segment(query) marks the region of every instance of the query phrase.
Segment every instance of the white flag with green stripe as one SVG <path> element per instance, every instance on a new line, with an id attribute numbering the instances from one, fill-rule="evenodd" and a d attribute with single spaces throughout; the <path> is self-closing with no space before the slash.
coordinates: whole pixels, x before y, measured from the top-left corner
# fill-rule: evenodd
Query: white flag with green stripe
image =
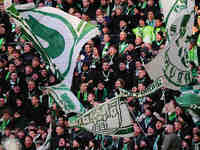
<path id="1" fill-rule="evenodd" d="M 71 86 L 74 69 L 76 65 L 76 60 L 83 46 L 87 41 L 96 36 L 98 32 L 97 28 L 93 25 L 87 22 L 83 21 L 76 17 L 68 14 L 58 9 L 50 7 L 45 7 L 34 9 L 24 11 L 19 13 L 14 6 L 7 3 L 11 6 L 6 6 L 8 14 L 14 18 L 17 24 L 21 26 L 22 31 L 26 38 L 33 43 L 36 49 L 38 50 L 48 66 L 49 66 L 52 72 L 58 76 L 62 80 L 61 84 L 54 86 L 57 87 L 64 84 L 67 90 L 65 92 L 59 88 L 55 90 L 53 87 L 49 87 L 52 94 L 55 97 L 59 98 L 59 100 L 55 99 L 65 112 L 76 112 L 80 113 L 82 108 L 80 103 L 73 93 L 69 90 Z M 71 109 L 68 105 L 72 106 L 72 102 L 76 108 Z M 23 9 L 21 6 L 20 8 L 22 11 Z M 64 104 L 60 101 L 63 100 Z M 71 102 L 68 101 L 71 100 Z"/>
<path id="2" fill-rule="evenodd" d="M 166 2 L 166 0 L 161 0 L 161 2 L 164 14 L 167 32 L 167 41 L 166 48 L 162 50 L 161 54 L 160 54 L 151 62 L 145 66 L 151 78 L 156 79 L 160 76 L 164 76 L 167 81 L 164 83 L 167 88 L 169 88 L 177 90 L 181 88 L 183 86 L 190 84 L 192 80 L 192 75 L 189 67 L 188 66 L 187 58 L 186 58 L 189 47 L 189 38 L 192 34 L 192 26 L 194 22 L 194 1 L 192 0 L 170 0 Z"/>

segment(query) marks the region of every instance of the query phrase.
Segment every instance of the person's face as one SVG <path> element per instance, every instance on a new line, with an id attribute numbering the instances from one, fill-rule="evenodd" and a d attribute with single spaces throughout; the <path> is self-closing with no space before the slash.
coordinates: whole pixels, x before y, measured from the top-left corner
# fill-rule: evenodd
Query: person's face
<path id="1" fill-rule="evenodd" d="M 22 101 L 19 99 L 16 100 L 16 104 L 18 107 L 22 106 Z"/>
<path id="2" fill-rule="evenodd" d="M 36 67 L 40 65 L 40 62 L 37 60 L 33 59 L 32 64 L 33 67 Z"/>
<path id="3" fill-rule="evenodd" d="M 122 9 L 118 8 L 116 8 L 115 12 L 116 10 L 116 15 L 119 16 L 122 14 Z"/>
<path id="4" fill-rule="evenodd" d="M 88 101 L 90 102 L 94 102 L 95 97 L 94 96 L 93 94 L 89 94 L 88 97 Z"/>
<path id="5" fill-rule="evenodd" d="M 115 88 L 120 88 L 121 86 L 121 82 L 117 80 L 115 83 Z"/>
<path id="6" fill-rule="evenodd" d="M 87 91 L 87 84 L 83 83 L 80 88 L 82 91 Z"/>
<path id="7" fill-rule="evenodd" d="M 104 40 L 105 42 L 109 42 L 110 40 L 110 36 L 107 34 L 104 35 Z"/>
<path id="8" fill-rule="evenodd" d="M 26 138 L 25 136 L 25 142 L 24 143 L 26 147 L 27 148 L 31 147 L 33 143 L 32 139 L 31 138 L 27 136 Z"/>
<path id="9" fill-rule="evenodd" d="M 30 45 L 26 44 L 24 47 L 24 52 L 30 52 L 31 50 L 31 49 Z"/>
<path id="10" fill-rule="evenodd" d="M 6 103 L 5 102 L 4 98 L 0 98 L 0 106 L 2 106 Z"/>
<path id="11" fill-rule="evenodd" d="M 32 105 L 37 105 L 39 102 L 38 98 L 35 96 L 33 96 L 32 99 Z"/>
<path id="12" fill-rule="evenodd" d="M 136 45 L 140 45 L 142 42 L 142 38 L 140 37 L 136 37 L 135 42 Z"/>
<path id="13" fill-rule="evenodd" d="M 12 73 L 11 75 L 11 79 L 14 81 L 16 81 L 18 77 L 17 74 L 18 73 Z"/>
<path id="14" fill-rule="evenodd" d="M 120 41 L 122 41 L 126 40 L 127 34 L 125 32 L 121 32 L 120 35 Z"/>
<path id="15" fill-rule="evenodd" d="M 89 0 L 83 0 L 82 3 L 84 8 L 85 8 L 89 7 L 90 3 L 89 4 Z"/>
<path id="16" fill-rule="evenodd" d="M 62 135 L 64 133 L 64 129 L 62 127 L 58 126 L 57 128 L 56 126 L 56 131 L 57 135 Z"/>
<path id="17" fill-rule="evenodd" d="M 96 12 L 96 16 L 102 15 L 103 14 L 101 10 L 102 9 L 97 9 Z"/>
<path id="18" fill-rule="evenodd" d="M 151 11 L 149 12 L 148 13 L 148 19 L 150 20 L 154 19 L 154 15 L 152 11 Z"/>
<path id="19" fill-rule="evenodd" d="M 195 134 L 194 136 L 193 134 L 193 141 L 195 142 L 199 142 L 200 141 L 200 137 L 199 136 Z"/>
<path id="20" fill-rule="evenodd" d="M 17 69 L 16 68 L 14 64 L 10 64 L 9 67 L 9 72 L 13 72 Z"/>
<path id="21" fill-rule="evenodd" d="M 15 93 L 19 93 L 20 91 L 20 87 L 18 86 L 14 86 L 13 90 L 14 90 Z"/>
<path id="22" fill-rule="evenodd" d="M 66 142 L 65 143 L 65 139 L 64 138 L 60 138 L 59 143 L 59 147 L 64 147 Z"/>
<path id="23" fill-rule="evenodd" d="M 155 21 L 155 25 L 156 27 L 160 27 L 162 25 L 162 21 L 161 23 L 160 19 L 156 19 Z"/>
<path id="24" fill-rule="evenodd" d="M 151 111 L 148 109 L 146 109 L 145 112 L 145 116 L 151 116 Z"/>
<path id="25" fill-rule="evenodd" d="M 102 83 L 98 83 L 97 89 L 98 87 L 99 90 L 103 90 L 104 88 L 104 84 Z"/>
<path id="26" fill-rule="evenodd" d="M 77 140 L 73 140 L 73 147 L 76 148 L 80 146 Z"/>
<path id="27" fill-rule="evenodd" d="M 145 23 L 143 19 L 140 19 L 139 22 L 139 26 L 144 27 L 145 25 Z"/>
<path id="28" fill-rule="evenodd" d="M 177 130 L 181 129 L 181 124 L 179 122 L 175 122 L 174 125 L 175 131 L 179 131 Z"/>
<path id="29" fill-rule="evenodd" d="M 23 139 L 25 137 L 25 133 L 22 131 L 18 132 L 17 131 L 17 135 L 19 139 Z"/>
<path id="30" fill-rule="evenodd" d="M 28 67 L 25 67 L 25 74 L 28 75 L 32 73 L 33 71 L 33 70 L 30 66 L 26 66 Z"/>
<path id="31" fill-rule="evenodd" d="M 197 134 L 199 132 L 199 128 L 195 127 L 196 128 L 193 128 L 192 132 L 193 134 Z"/>
<path id="32" fill-rule="evenodd" d="M 64 124 L 64 120 L 61 116 L 58 120 L 58 124 L 61 125 L 63 125 Z"/>
<path id="33" fill-rule="evenodd" d="M 105 62 L 103 64 L 103 70 L 106 71 L 109 69 L 109 63 Z"/>
<path id="34" fill-rule="evenodd" d="M 150 127 L 149 127 L 147 131 L 148 135 L 153 135 L 154 133 L 154 129 Z"/>
<path id="35" fill-rule="evenodd" d="M 36 135 L 37 134 L 33 131 L 30 131 L 29 134 L 33 139 Z"/>
<path id="36" fill-rule="evenodd" d="M 138 84 L 138 90 L 141 91 L 145 90 L 145 86 L 142 84 Z"/>
<path id="37" fill-rule="evenodd" d="M 157 41 L 161 41 L 162 40 L 162 36 L 161 35 L 157 33 L 156 35 L 156 39 Z"/>
<path id="38" fill-rule="evenodd" d="M 119 68 L 120 71 L 122 71 L 126 70 L 126 64 L 124 63 L 120 63 Z"/>
<path id="39" fill-rule="evenodd" d="M 157 121 L 155 126 L 156 126 L 157 131 L 158 130 L 161 129 L 163 124 L 159 121 Z"/>
<path id="40" fill-rule="evenodd" d="M 28 89 L 31 90 L 32 90 L 36 87 L 34 82 L 33 81 L 29 81 L 28 84 Z"/>
<path id="41" fill-rule="evenodd" d="M 139 78 L 143 78 L 145 76 L 146 72 L 143 70 L 139 70 L 138 74 Z"/>
<path id="42" fill-rule="evenodd" d="M 85 48 L 86 53 L 90 53 L 91 51 L 91 46 L 90 45 L 86 45 Z"/>

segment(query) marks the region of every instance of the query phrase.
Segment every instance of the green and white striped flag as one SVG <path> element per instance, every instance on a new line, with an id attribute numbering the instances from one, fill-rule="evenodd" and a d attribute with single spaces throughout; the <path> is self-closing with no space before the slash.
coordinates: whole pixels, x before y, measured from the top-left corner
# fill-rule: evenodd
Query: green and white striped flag
<path id="1" fill-rule="evenodd" d="M 157 56 L 154 60 L 145 66 L 148 72 L 152 79 L 156 79 L 160 76 L 164 76 L 167 81 L 164 83 L 166 87 L 171 89 L 178 90 L 183 86 L 190 84 L 192 80 L 192 74 L 190 70 L 189 71 L 188 63 L 186 57 L 189 47 L 189 41 L 188 36 L 189 38 L 192 34 L 192 26 L 194 22 L 194 1 L 192 0 L 171 0 L 167 1 L 165 0 L 161 0 L 162 8 L 164 15 L 166 25 L 167 33 L 167 41 L 166 48 L 162 50 L 161 54 Z"/>
<path id="2" fill-rule="evenodd" d="M 124 100 L 119 96 L 120 97 L 115 97 L 109 100 L 104 103 L 100 104 L 83 114 L 76 120 L 70 123 L 70 127 L 75 127 L 73 126 L 84 128 L 89 131 L 95 134 L 100 134 L 112 136 L 125 137 L 131 137 L 134 135 L 133 126 L 133 121 L 128 110 L 128 108 Z"/>
<path id="3" fill-rule="evenodd" d="M 52 72 L 58 76 L 62 81 L 62 85 L 64 84 L 69 89 L 65 92 L 69 99 L 77 108 L 70 110 L 63 110 L 66 112 L 74 111 L 75 110 L 80 113 L 80 109 L 81 105 L 77 98 L 73 94 L 70 90 L 69 90 L 71 86 L 74 69 L 76 65 L 76 60 L 79 54 L 81 49 L 86 42 L 97 35 L 98 31 L 95 26 L 76 17 L 68 14 L 58 9 L 50 7 L 45 7 L 34 9 L 24 11 L 19 13 L 15 8 L 13 4 L 11 5 L 8 3 L 10 6 L 5 7 L 8 14 L 14 18 L 17 24 L 21 26 L 22 31 L 26 38 L 33 43 L 35 47 L 40 53 L 42 57 L 50 68 Z M 64 92 L 58 90 L 58 89 L 54 91 L 54 96 L 56 93 L 59 98 L 62 98 L 58 100 L 64 100 L 64 96 L 58 95 Z M 71 107 L 62 107 L 64 109 Z M 23 9 L 21 6 L 20 8 L 22 11 Z M 55 87 L 60 86 L 59 84 Z M 48 87 L 52 89 L 52 87 Z"/>

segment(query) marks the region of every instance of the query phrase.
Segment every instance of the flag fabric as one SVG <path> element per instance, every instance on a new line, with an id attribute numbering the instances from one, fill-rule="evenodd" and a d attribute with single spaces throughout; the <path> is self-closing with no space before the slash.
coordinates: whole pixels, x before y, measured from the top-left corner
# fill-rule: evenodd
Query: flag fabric
<path id="1" fill-rule="evenodd" d="M 164 13 L 167 32 L 167 40 L 166 49 L 162 50 L 161 54 L 156 57 L 153 61 L 145 66 L 145 67 L 151 78 L 155 80 L 156 79 L 160 76 L 164 76 L 168 82 L 164 82 L 166 87 L 171 89 L 178 90 L 183 86 L 190 84 L 192 80 L 192 74 L 190 70 L 189 71 L 188 63 L 186 58 L 189 47 L 189 38 L 192 34 L 192 26 L 194 22 L 194 1 L 192 0 L 171 0 L 171 2 L 163 0 L 161 0 L 161 4 L 167 7 L 163 7 L 163 11 Z M 162 59 L 161 63 L 160 64 L 160 60 Z"/>
<path id="2" fill-rule="evenodd" d="M 112 136 L 125 137 L 132 137 L 133 135 L 133 121 L 130 115 L 126 104 L 124 100 L 120 97 L 115 97 L 111 99 L 102 104 L 100 104 L 93 108 L 88 111 L 82 115 L 78 117 L 78 119 L 73 122 L 70 123 L 70 126 L 75 126 L 83 128 L 95 134 L 100 134 Z"/>
<path id="3" fill-rule="evenodd" d="M 62 108 L 64 112 L 75 112 L 80 113 L 82 108 L 80 103 L 73 93 L 69 90 L 71 86 L 74 69 L 76 65 L 76 60 L 84 44 L 89 40 L 97 35 L 97 28 L 93 25 L 78 18 L 70 15 L 58 9 L 50 7 L 45 7 L 39 8 L 18 12 L 14 6 L 8 2 L 8 6 L 6 6 L 6 10 L 10 16 L 14 18 L 15 22 L 20 26 L 23 34 L 27 39 L 33 43 L 35 47 L 40 53 L 45 62 L 49 67 L 49 68 L 62 82 L 58 85 L 46 88 L 51 92 L 49 94 L 54 96 L 58 98 L 58 100 L 55 99 Z M 19 8 L 23 11 L 23 6 Z M 66 91 L 61 90 L 65 89 Z M 74 108 L 71 110 L 69 109 Z"/>
<path id="4" fill-rule="evenodd" d="M 74 94 L 73 93 L 62 81 L 61 83 L 53 86 L 47 87 L 45 88 L 47 91 L 50 97 L 52 97 L 54 101 L 58 104 L 65 113 L 66 114 L 71 113 L 69 112 L 81 113 L 85 112 L 85 109 Z"/>
<path id="5" fill-rule="evenodd" d="M 143 91 L 141 92 L 135 92 L 137 93 L 130 92 L 126 90 L 120 88 L 120 90 L 119 88 L 120 93 L 119 95 L 123 97 L 127 97 L 132 96 L 138 98 L 140 98 L 148 95 L 154 92 L 162 87 L 163 87 L 163 85 L 164 81 L 162 77 L 161 77 L 156 80 L 149 86 Z"/>

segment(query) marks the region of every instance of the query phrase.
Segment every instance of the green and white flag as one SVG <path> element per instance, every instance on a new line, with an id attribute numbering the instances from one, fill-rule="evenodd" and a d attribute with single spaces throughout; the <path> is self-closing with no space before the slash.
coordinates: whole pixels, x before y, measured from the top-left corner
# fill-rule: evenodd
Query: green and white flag
<path id="1" fill-rule="evenodd" d="M 61 100 L 63 100 L 64 106 L 65 107 L 61 106 L 66 113 L 71 111 L 81 113 L 81 104 L 71 91 L 69 90 L 71 86 L 74 69 L 76 65 L 76 60 L 79 54 L 81 49 L 86 42 L 97 35 L 97 28 L 93 25 L 79 19 L 79 18 L 70 15 L 58 9 L 50 7 L 45 7 L 34 9 L 24 11 L 19 13 L 14 6 L 8 2 L 8 6 L 5 6 L 6 10 L 10 16 L 12 16 L 17 24 L 17 25 L 21 26 L 22 32 L 28 40 L 32 42 L 37 50 L 39 51 L 42 57 L 50 68 L 53 73 L 62 80 L 62 83 L 55 86 L 58 87 L 63 83 L 68 90 L 65 92 L 67 96 L 67 101 L 62 97 L 63 91 L 58 89 L 54 91 L 51 89 L 52 95 L 56 95 L 61 98 L 55 101 L 60 102 L 57 104 L 61 105 Z M 77 107 L 70 110 L 69 104 L 69 100 Z M 53 86 L 48 88 L 53 89 Z M 23 10 L 22 6 L 20 9 Z"/>
<path id="2" fill-rule="evenodd" d="M 165 81 L 165 87 L 176 90 L 178 90 L 183 86 L 190 84 L 192 80 L 192 74 L 189 69 L 187 60 L 186 58 L 189 47 L 189 41 L 188 36 L 189 38 L 192 34 L 192 26 L 194 22 L 194 1 L 192 0 L 174 0 L 168 1 L 168 3 L 167 4 L 165 0 L 161 0 L 161 4 L 167 7 L 163 7 L 163 11 L 164 13 L 167 31 L 167 40 L 166 49 L 162 50 L 161 54 L 156 57 L 153 61 L 145 66 L 151 78 L 155 80 L 156 79 L 160 76 L 164 76 L 167 81 L 166 83 Z M 160 61 L 158 60 L 163 59 Z M 158 67 L 153 67 L 156 66 Z"/>
<path id="3" fill-rule="evenodd" d="M 126 104 L 124 100 L 120 97 L 115 97 L 102 104 L 100 104 L 88 111 L 82 115 L 76 120 L 75 121 L 70 123 L 70 126 L 75 126 L 84 128 L 89 131 L 95 134 L 100 134 L 112 136 L 125 137 L 132 137 L 134 132 L 133 129 L 133 121 L 130 115 Z"/>
<path id="4" fill-rule="evenodd" d="M 45 88 L 47 91 L 50 97 L 53 97 L 54 101 L 58 104 L 65 113 L 66 114 L 70 113 L 71 112 L 81 113 L 85 112 L 85 108 L 82 105 L 77 99 L 76 97 L 68 87 L 62 82 L 61 83 L 54 86 L 47 87 Z"/>

